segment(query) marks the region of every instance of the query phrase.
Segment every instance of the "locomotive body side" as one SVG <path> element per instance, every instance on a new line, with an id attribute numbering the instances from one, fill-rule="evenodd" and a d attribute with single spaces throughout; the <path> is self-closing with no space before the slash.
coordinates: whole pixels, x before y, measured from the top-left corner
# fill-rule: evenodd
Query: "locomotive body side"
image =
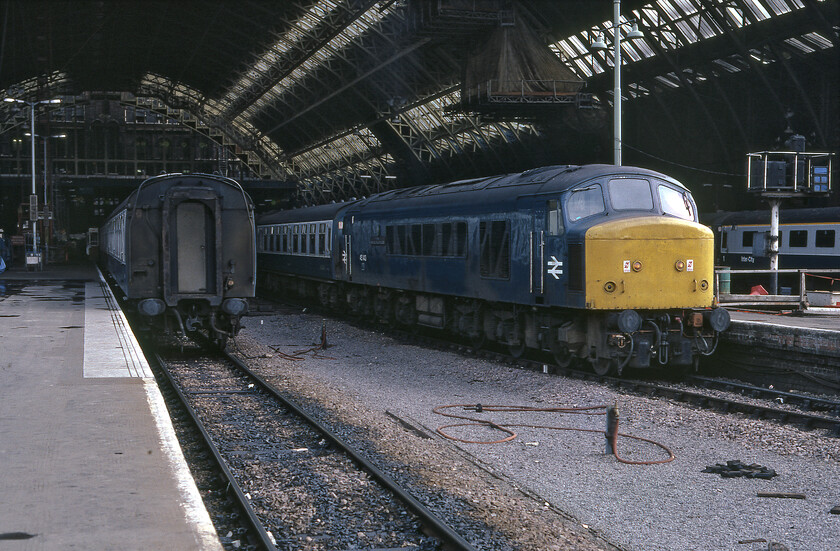
<path id="1" fill-rule="evenodd" d="M 254 296 L 256 280 L 253 204 L 236 181 L 216 176 L 197 174 L 173 174 L 148 179 L 118 207 L 103 226 L 105 258 L 103 263 L 129 301 L 152 322 L 168 312 L 181 331 L 188 332 L 204 326 L 215 339 L 223 341 L 239 329 L 239 320 L 247 311 L 247 299 Z"/>
<path id="2" fill-rule="evenodd" d="M 333 271 L 326 277 L 309 277 L 309 287 L 327 304 L 336 303 L 357 312 L 404 325 L 425 325 L 464 335 L 479 345 L 488 339 L 507 344 L 515 356 L 531 348 L 551 351 L 561 365 L 575 358 L 587 360 L 599 371 L 656 365 L 696 366 L 699 355 L 712 352 L 712 339 L 729 324 L 727 312 L 712 308 L 713 245 L 711 231 L 697 223 L 693 199 L 685 187 L 664 175 L 641 169 L 597 165 L 585 167 L 547 167 L 512 175 L 388 192 L 349 204 L 335 214 L 335 223 L 344 233 L 331 250 Z M 285 274 L 293 275 L 294 267 L 287 265 Z"/>

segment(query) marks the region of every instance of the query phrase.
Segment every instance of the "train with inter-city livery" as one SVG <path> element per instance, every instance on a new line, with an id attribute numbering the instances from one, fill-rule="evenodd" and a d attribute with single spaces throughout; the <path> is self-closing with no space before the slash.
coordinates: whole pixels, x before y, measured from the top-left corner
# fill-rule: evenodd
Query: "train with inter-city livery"
<path id="1" fill-rule="evenodd" d="M 318 300 L 322 305 L 406 327 L 422 326 L 440 329 L 481 346 L 490 341 L 502 344 L 517 358 L 530 349 L 550 352 L 562 367 L 577 359 L 590 363 L 597 373 L 621 372 L 625 367 L 697 369 L 699 357 L 712 353 L 720 333 L 730 325 L 727 310 L 715 307 L 713 231 L 698 223 L 696 206 L 690 191 L 681 183 L 659 172 L 626 166 L 588 165 L 584 166 L 547 166 L 518 173 L 389 191 L 358 200 L 270 213 L 260 217 L 257 224 L 259 286 L 282 293 L 292 293 Z"/>
<path id="2" fill-rule="evenodd" d="M 825 207 L 821 208 L 803 208 L 781 209 L 779 213 L 779 267 L 787 269 L 840 269 L 840 207 Z M 718 264 L 737 269 L 769 269 L 768 250 L 771 214 L 769 208 L 765 210 L 714 213 L 704 217 L 705 221 L 718 236 Z"/>
<path id="3" fill-rule="evenodd" d="M 255 220 L 253 202 L 238 182 L 229 178 L 206 174 L 168 174 L 146 179 L 109 215 L 100 229 L 100 264 L 121 292 L 127 304 L 153 327 L 188 334 L 201 329 L 206 330 L 210 338 L 223 347 L 228 338 L 239 331 L 241 317 L 248 312 L 248 300 L 254 297 L 256 280 Z"/>

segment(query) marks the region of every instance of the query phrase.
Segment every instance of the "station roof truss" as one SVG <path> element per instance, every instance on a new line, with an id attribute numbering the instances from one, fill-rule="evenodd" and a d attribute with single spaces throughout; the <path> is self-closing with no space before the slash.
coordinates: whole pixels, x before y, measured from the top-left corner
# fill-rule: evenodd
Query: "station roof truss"
<path id="1" fill-rule="evenodd" d="M 612 43 L 614 36 L 610 0 L 536 0 L 468 2 L 461 0 L 297 0 L 266 2 L 260 0 L 100 1 L 90 0 L 0 0 L 0 16 L 6 29 L 0 54 L 0 94 L 31 100 L 102 90 L 124 93 L 127 101 L 153 106 L 174 120 L 219 141 L 237 153 L 257 177 L 298 181 L 301 201 L 312 204 L 363 196 L 412 183 L 507 171 L 518 162 L 522 149 L 548 132 L 545 125 L 527 118 L 491 119 L 459 110 L 464 62 L 488 31 L 510 16 L 509 6 L 584 83 L 603 109 L 612 105 L 612 58 L 609 52 L 592 52 L 589 45 L 599 33 Z M 836 96 L 827 108 L 802 75 L 837 71 L 838 0 L 624 0 L 622 22 L 636 21 L 645 38 L 621 41 L 625 100 L 656 104 L 675 129 L 681 123 L 668 98 L 682 97 L 703 116 L 710 135 L 726 150 L 733 141 L 719 121 L 722 112 L 735 120 L 737 138 L 748 148 L 755 140 L 740 101 L 733 96 L 745 81 L 762 89 L 773 113 L 788 113 L 791 93 L 816 132 L 812 141 L 826 149 L 836 145 L 837 131 L 826 131 L 837 111 Z M 0 133 L 25 123 L 25 112 L 0 103 Z M 780 91 L 779 74 L 789 83 Z"/>

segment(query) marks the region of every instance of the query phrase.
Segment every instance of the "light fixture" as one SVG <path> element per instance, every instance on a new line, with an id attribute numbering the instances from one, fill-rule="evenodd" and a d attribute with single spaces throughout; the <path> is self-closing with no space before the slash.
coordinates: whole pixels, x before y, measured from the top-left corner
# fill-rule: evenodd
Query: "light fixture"
<path id="1" fill-rule="evenodd" d="M 621 166 L 622 149 L 621 106 L 622 101 L 621 86 L 621 57 L 622 53 L 621 44 L 621 27 L 630 24 L 631 28 L 626 37 L 629 40 L 643 38 L 643 34 L 638 28 L 636 20 L 621 22 L 620 9 L 620 0 L 614 0 L 614 21 L 612 26 L 614 41 L 612 47 L 614 58 L 614 89 L 613 93 L 614 103 L 614 165 Z M 605 51 L 609 49 L 604 38 L 604 33 L 600 31 L 596 41 L 591 44 L 590 48 L 594 51 Z"/>

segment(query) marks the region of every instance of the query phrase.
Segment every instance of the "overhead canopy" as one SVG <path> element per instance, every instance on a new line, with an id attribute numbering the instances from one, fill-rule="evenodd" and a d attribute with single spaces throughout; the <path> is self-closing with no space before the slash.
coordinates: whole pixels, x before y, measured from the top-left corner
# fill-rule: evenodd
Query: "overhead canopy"
<path id="1" fill-rule="evenodd" d="M 160 0 L 1 0 L 2 34 L 0 41 L 0 93 L 29 100 L 94 91 L 120 92 L 155 98 L 225 134 L 238 153 L 251 156 L 258 176 L 297 181 L 306 201 L 317 203 L 398 187 L 522 169 L 541 164 L 609 161 L 609 117 L 612 99 L 612 61 L 609 53 L 591 53 L 588 46 L 597 32 L 613 41 L 612 0 L 484 0 L 480 2 L 401 0 Z M 624 0 L 621 22 L 636 21 L 645 38 L 622 43 L 624 92 L 626 100 L 625 158 L 630 162 L 702 179 L 739 172 L 745 152 L 768 148 L 787 127 L 809 138 L 809 148 L 838 149 L 838 0 Z M 490 120 L 460 111 L 461 87 L 488 77 L 501 79 L 583 81 L 605 116 L 593 116 L 578 109 L 546 117 L 510 112 Z M 0 112 L 0 132 L 14 114 L 6 103 Z M 486 44 L 482 55 L 473 56 L 480 44 Z"/>

